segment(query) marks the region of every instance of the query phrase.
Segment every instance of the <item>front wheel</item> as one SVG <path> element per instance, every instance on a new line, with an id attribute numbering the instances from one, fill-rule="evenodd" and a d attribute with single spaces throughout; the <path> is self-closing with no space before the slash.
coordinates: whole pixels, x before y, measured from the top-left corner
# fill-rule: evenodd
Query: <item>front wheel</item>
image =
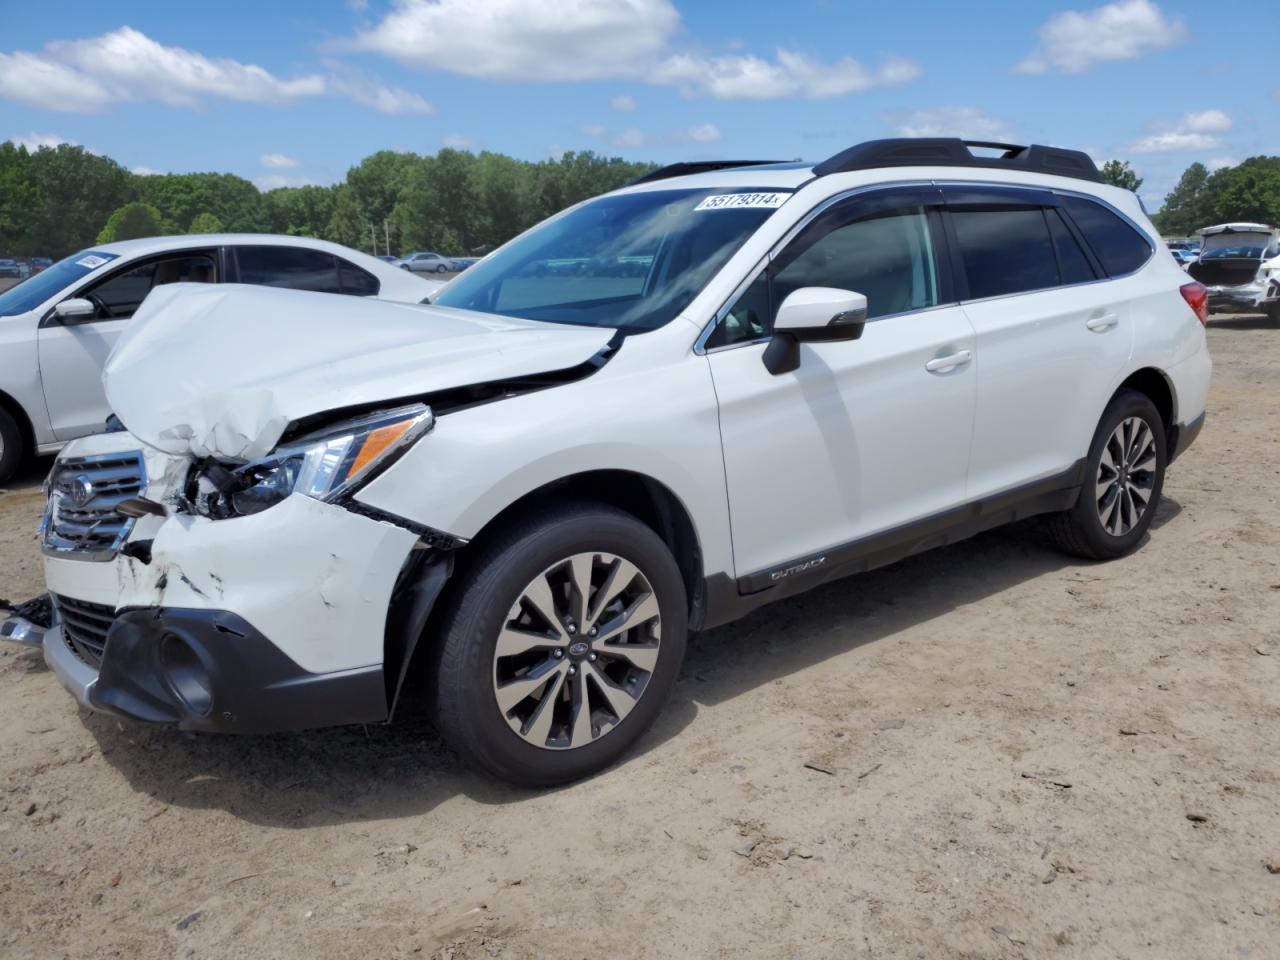
<path id="1" fill-rule="evenodd" d="M 1149 528 L 1161 496 L 1167 457 L 1164 423 L 1156 406 L 1145 394 L 1124 388 L 1110 401 L 1097 428 L 1086 463 L 1085 475 L 1078 501 L 1072 509 L 1049 518 L 1049 529 L 1061 550 L 1087 559 L 1106 560 L 1120 557 L 1134 551 Z"/>
<path id="2" fill-rule="evenodd" d="M 586 503 L 549 509 L 483 547 L 445 611 L 436 679 L 436 713 L 441 731 L 462 756 L 496 777 L 524 786 L 548 786 L 581 778 L 602 769 L 624 754 L 654 721 L 672 691 L 684 654 L 687 628 L 686 594 L 679 568 L 663 540 L 635 517 L 607 506 Z"/>

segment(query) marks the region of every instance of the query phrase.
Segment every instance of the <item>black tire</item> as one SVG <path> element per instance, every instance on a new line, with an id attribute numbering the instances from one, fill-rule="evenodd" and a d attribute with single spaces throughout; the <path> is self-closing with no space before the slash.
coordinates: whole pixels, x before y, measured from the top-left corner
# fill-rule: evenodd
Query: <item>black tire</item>
<path id="1" fill-rule="evenodd" d="M 687 598 L 680 570 L 665 543 L 648 527 L 629 514 L 602 504 L 579 502 L 548 508 L 505 531 L 480 549 L 446 603 L 442 619 L 435 685 L 435 712 L 440 731 L 464 760 L 500 779 L 525 787 L 546 787 L 576 780 L 605 768 L 625 753 L 655 720 L 671 694 L 684 656 L 687 631 Z M 600 738 L 569 749 L 549 749 L 531 744 L 511 728 L 495 700 L 494 677 L 497 638 L 524 589 L 543 571 L 572 555 L 594 551 L 613 554 L 632 563 L 648 582 L 657 601 L 661 631 L 658 660 L 632 710 Z"/>
<path id="2" fill-rule="evenodd" d="M 1116 559 L 1134 551 L 1146 534 L 1160 501 L 1167 459 L 1167 436 L 1162 418 L 1154 404 L 1145 394 L 1129 389 L 1121 389 L 1104 411 L 1090 448 L 1079 498 L 1073 509 L 1051 516 L 1048 520 L 1048 529 L 1057 546 L 1065 552 L 1085 559 L 1098 560 Z M 1143 422 L 1153 437 L 1155 462 L 1148 502 L 1136 522 L 1123 532 L 1113 533 L 1104 527 L 1102 514 L 1104 510 L 1096 491 L 1102 477 L 1100 467 L 1108 445 L 1117 429 L 1132 417 Z"/>
<path id="3" fill-rule="evenodd" d="M 0 408 L 0 485 L 8 483 L 16 474 L 26 455 L 23 433 L 18 423 L 7 410 Z"/>

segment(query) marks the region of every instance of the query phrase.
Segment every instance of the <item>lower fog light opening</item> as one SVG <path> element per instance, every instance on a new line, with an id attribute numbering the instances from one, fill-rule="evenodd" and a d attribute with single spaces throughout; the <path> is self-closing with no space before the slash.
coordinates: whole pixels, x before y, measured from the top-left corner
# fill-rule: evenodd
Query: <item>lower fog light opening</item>
<path id="1" fill-rule="evenodd" d="M 172 634 L 166 634 L 160 644 L 160 664 L 166 681 L 171 690 L 188 710 L 199 716 L 207 716 L 212 708 L 212 686 L 209 674 L 195 651 L 186 641 Z"/>

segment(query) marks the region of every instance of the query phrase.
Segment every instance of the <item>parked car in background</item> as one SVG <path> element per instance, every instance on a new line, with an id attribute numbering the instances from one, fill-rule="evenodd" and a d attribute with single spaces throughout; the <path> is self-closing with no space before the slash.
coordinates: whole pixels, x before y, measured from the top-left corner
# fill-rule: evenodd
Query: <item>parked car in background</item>
<path id="1" fill-rule="evenodd" d="M 11 278 L 20 278 L 22 275 L 18 262 L 13 259 L 6 259 L 0 259 L 0 277 Z"/>
<path id="2" fill-rule="evenodd" d="M 388 263 L 395 265 L 399 264 L 401 258 L 386 254 L 383 255 L 376 255 L 376 259 Z"/>
<path id="3" fill-rule="evenodd" d="M 450 272 L 452 268 L 452 261 L 437 253 L 429 252 L 415 252 L 406 255 L 399 260 L 398 265 L 405 270 L 413 272 L 422 272 L 441 273 Z"/>
<path id="4" fill-rule="evenodd" d="M 581 204 L 521 235 L 439 290 L 425 325 L 405 306 L 242 288 L 229 295 L 156 293 L 112 356 L 103 379 L 127 431 L 77 440 L 55 464 L 44 537 L 46 582 L 60 618 L 43 637 L 45 660 L 83 707 L 196 730 L 251 733 L 389 720 L 403 685 L 431 702 L 439 726 L 462 757 L 514 783 L 545 786 L 589 775 L 621 757 L 658 717 L 679 676 L 688 631 L 728 623 L 771 601 L 1038 513 L 1064 551 L 1099 561 L 1139 549 L 1160 503 L 1165 469 L 1198 435 L 1210 381 L 1203 290 L 1172 262 L 1134 192 L 1106 185 L 1088 154 L 1046 146 L 1009 147 L 993 158 L 956 139 L 860 143 L 818 164 L 678 164 Z M 605 271 L 538 274 L 535 265 L 573 263 L 585 253 Z M 648 262 L 637 276 L 613 267 Z"/>
<path id="5" fill-rule="evenodd" d="M 461 258 L 452 258 L 451 263 L 452 272 L 462 272 L 477 263 L 480 258 L 474 257 L 463 257 Z"/>
<path id="6" fill-rule="evenodd" d="M 53 451 L 68 440 L 102 430 L 110 412 L 101 386 L 101 368 L 118 335 L 152 289 L 171 283 L 239 283 L 421 303 L 442 283 L 413 276 L 363 253 L 325 241 L 287 236 L 247 234 L 159 237 L 101 245 L 82 251 L 0 293 L 0 484 L 8 480 L 28 453 Z"/>
<path id="7" fill-rule="evenodd" d="M 51 266 L 53 262 L 51 258 L 45 257 L 33 257 L 31 260 L 31 273 L 38 273 L 46 269 Z"/>
<path id="8" fill-rule="evenodd" d="M 1181 267 L 1185 269 L 1192 263 L 1198 259 L 1197 254 L 1188 248 L 1179 248 L 1169 250 Z"/>
<path id="9" fill-rule="evenodd" d="M 1280 322 L 1280 231 L 1266 224 L 1242 222 L 1216 225 L 1201 229 L 1203 244 L 1197 260 L 1188 267 L 1188 274 L 1207 287 L 1210 310 L 1214 312 L 1240 313 L 1265 312 Z"/>

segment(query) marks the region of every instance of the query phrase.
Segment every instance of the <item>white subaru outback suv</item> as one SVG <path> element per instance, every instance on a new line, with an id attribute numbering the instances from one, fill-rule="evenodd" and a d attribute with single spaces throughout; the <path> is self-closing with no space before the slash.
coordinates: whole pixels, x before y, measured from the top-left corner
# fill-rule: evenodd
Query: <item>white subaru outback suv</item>
<path id="1" fill-rule="evenodd" d="M 1063 548 L 1099 560 L 1132 552 L 1147 534 L 1168 464 L 1201 430 L 1211 367 L 1203 327 L 1206 292 L 1170 259 L 1133 193 L 1104 185 L 1087 155 L 1038 145 L 977 153 L 961 140 L 865 142 L 819 164 L 681 164 L 565 211 L 517 238 L 441 290 L 424 325 L 416 307 L 263 289 L 172 287 L 152 295 L 106 365 L 106 394 L 128 431 L 73 442 L 54 465 L 42 541 L 53 616 L 42 636 L 46 660 L 83 707 L 194 730 L 256 732 L 388 720 L 406 684 L 426 685 L 441 729 L 462 756 L 508 781 L 546 785 L 590 774 L 622 755 L 658 715 L 678 675 L 688 632 L 732 621 L 760 605 L 1019 518 L 1045 513 Z M 8 633 L 39 637 L 35 615 L 8 621 Z"/>

